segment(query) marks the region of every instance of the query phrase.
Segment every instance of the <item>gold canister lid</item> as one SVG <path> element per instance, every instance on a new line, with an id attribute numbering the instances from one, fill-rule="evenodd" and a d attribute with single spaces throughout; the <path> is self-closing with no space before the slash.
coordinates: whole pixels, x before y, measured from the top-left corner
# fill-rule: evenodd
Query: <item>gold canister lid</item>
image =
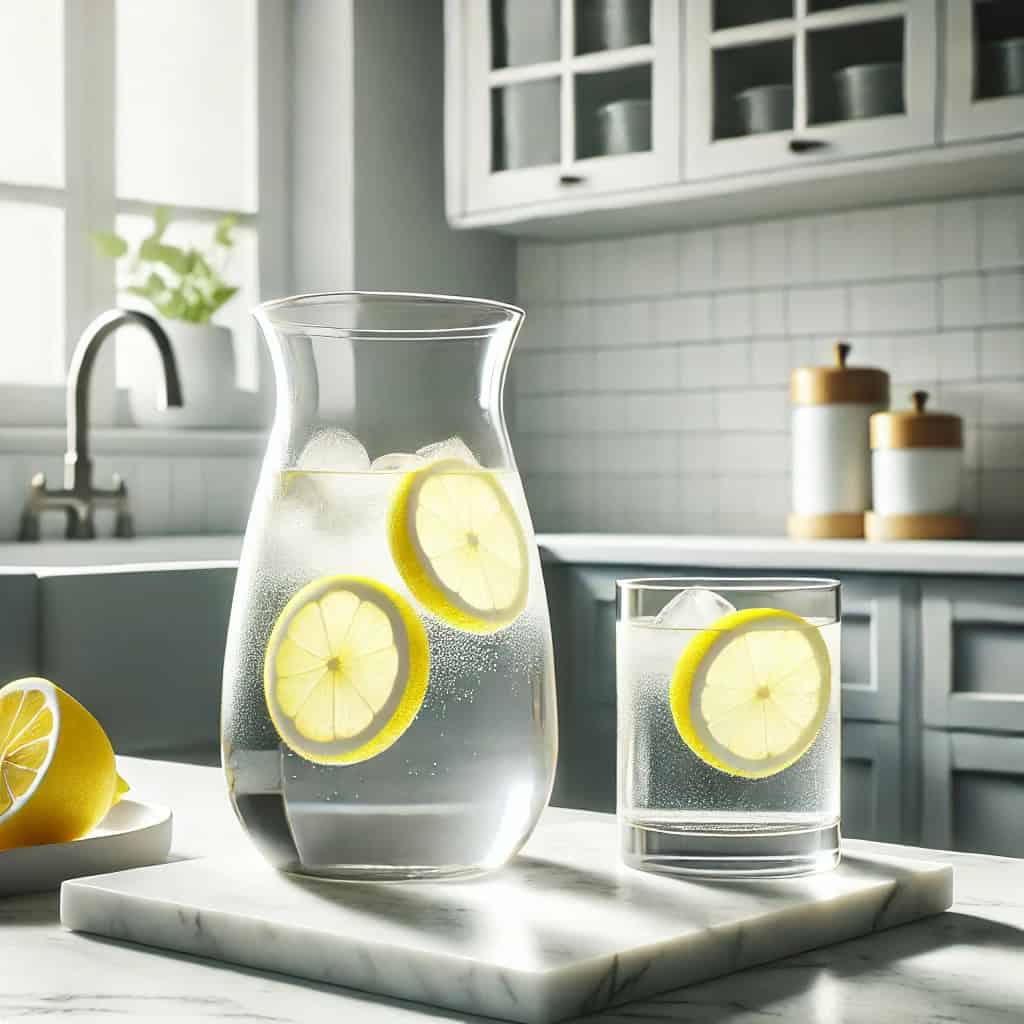
<path id="1" fill-rule="evenodd" d="M 791 377 L 791 402 L 800 406 L 837 404 L 887 405 L 889 400 L 889 376 L 884 370 L 870 367 L 850 367 L 846 365 L 851 348 L 849 344 L 837 342 L 834 347 L 835 362 L 833 366 L 802 367 L 793 371 Z"/>
<path id="2" fill-rule="evenodd" d="M 872 449 L 936 448 L 963 448 L 962 419 L 958 416 L 947 413 L 927 412 L 925 408 L 929 395 L 924 391 L 916 391 L 911 394 L 912 409 L 875 413 L 870 418 L 870 444 Z"/>

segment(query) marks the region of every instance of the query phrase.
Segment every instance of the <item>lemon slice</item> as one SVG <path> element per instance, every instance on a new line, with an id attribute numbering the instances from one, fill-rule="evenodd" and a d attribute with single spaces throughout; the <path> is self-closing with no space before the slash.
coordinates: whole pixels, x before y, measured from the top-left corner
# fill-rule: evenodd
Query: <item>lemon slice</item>
<path id="1" fill-rule="evenodd" d="M 704 762 L 731 775 L 758 778 L 774 775 L 798 760 L 814 742 L 829 707 L 831 672 L 828 650 L 817 628 L 793 613 L 770 609 L 749 609 L 728 614 L 692 639 L 676 665 L 670 687 L 670 704 L 679 735 Z"/>
<path id="2" fill-rule="evenodd" d="M 68 841 L 84 836 L 96 826 L 128 787 L 117 775 L 113 749 L 100 724 L 78 701 L 44 678 L 24 678 L 0 688 L 0 849 Z"/>
<path id="3" fill-rule="evenodd" d="M 513 507 L 494 474 L 457 459 L 440 460 L 407 474 L 397 490 L 390 512 L 389 538 L 393 559 L 410 591 L 430 612 L 457 628 L 478 633 L 491 633 L 515 621 L 526 604 L 529 579 L 529 565 L 525 537 Z"/>
<path id="4" fill-rule="evenodd" d="M 265 696 L 270 716 L 283 742 L 306 759 L 322 764 L 353 764 L 372 758 L 393 745 L 414 720 L 424 700 L 429 674 L 429 652 L 426 631 L 411 607 L 401 596 L 376 581 L 362 577 L 328 576 L 312 581 L 292 597 L 277 619 L 267 646 L 264 665 Z"/>

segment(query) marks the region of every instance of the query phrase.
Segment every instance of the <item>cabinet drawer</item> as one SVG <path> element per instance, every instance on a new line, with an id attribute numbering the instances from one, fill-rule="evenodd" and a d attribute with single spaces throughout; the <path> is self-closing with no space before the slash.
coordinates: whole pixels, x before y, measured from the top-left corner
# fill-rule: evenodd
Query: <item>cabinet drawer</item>
<path id="1" fill-rule="evenodd" d="M 845 722 L 842 729 L 842 758 L 841 827 L 843 836 L 886 842 L 900 842 L 904 840 L 904 826 L 901 802 L 901 788 L 893 782 L 901 778 L 899 726 L 894 724 Z"/>
<path id="2" fill-rule="evenodd" d="M 962 732 L 943 732 L 926 729 L 924 739 L 924 772 L 922 842 L 927 846 L 970 852 L 1019 857 L 1024 846 L 1024 819 L 1019 811 L 1024 802 L 1024 737 L 996 736 Z"/>
<path id="3" fill-rule="evenodd" d="M 980 729 L 998 732 L 1024 732 L 1024 587 L 1024 581 L 983 579 L 943 579 L 923 581 L 921 607 L 923 720 L 928 727 Z"/>

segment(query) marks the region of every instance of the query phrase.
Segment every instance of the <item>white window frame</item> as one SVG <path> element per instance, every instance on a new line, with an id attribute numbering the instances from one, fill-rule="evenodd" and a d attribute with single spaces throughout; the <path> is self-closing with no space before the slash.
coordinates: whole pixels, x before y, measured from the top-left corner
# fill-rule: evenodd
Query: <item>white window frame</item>
<path id="1" fill-rule="evenodd" d="M 0 182 L 0 200 L 61 209 L 65 213 L 64 247 L 65 341 L 62 355 L 65 370 L 81 333 L 93 317 L 116 304 L 115 267 L 95 254 L 88 232 L 97 229 L 113 230 L 117 214 L 150 214 L 157 202 L 117 197 L 115 180 L 116 28 L 115 0 L 63 0 L 65 181 L 63 188 Z M 229 212 L 238 215 L 239 223 L 257 232 L 260 295 L 267 297 L 289 293 L 287 245 L 289 166 L 287 141 L 290 5 L 276 0 L 253 0 L 256 19 L 257 194 L 255 212 L 179 205 L 169 206 L 172 217 L 210 224 Z M 65 421 L 65 389 L 63 384 L 39 385 L 4 382 L 0 384 L 0 427 L 61 427 Z M 118 425 L 113 346 L 109 345 L 96 365 L 91 388 L 92 423 L 103 426 Z M 265 363 L 261 367 L 260 392 L 272 391 Z M 188 448 L 188 432 L 181 432 L 182 448 Z"/>

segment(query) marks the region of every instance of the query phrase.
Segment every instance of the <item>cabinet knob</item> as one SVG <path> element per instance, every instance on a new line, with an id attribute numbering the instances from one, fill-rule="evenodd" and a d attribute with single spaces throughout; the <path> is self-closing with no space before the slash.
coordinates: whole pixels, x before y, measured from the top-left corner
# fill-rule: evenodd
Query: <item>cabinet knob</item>
<path id="1" fill-rule="evenodd" d="M 560 184 L 565 185 L 573 185 L 582 183 L 585 179 L 581 175 L 564 173 L 560 175 L 559 180 Z"/>
<path id="2" fill-rule="evenodd" d="M 795 153 L 803 153 L 825 148 L 828 144 L 826 141 L 818 139 L 802 139 L 794 138 L 789 140 L 789 149 Z"/>

